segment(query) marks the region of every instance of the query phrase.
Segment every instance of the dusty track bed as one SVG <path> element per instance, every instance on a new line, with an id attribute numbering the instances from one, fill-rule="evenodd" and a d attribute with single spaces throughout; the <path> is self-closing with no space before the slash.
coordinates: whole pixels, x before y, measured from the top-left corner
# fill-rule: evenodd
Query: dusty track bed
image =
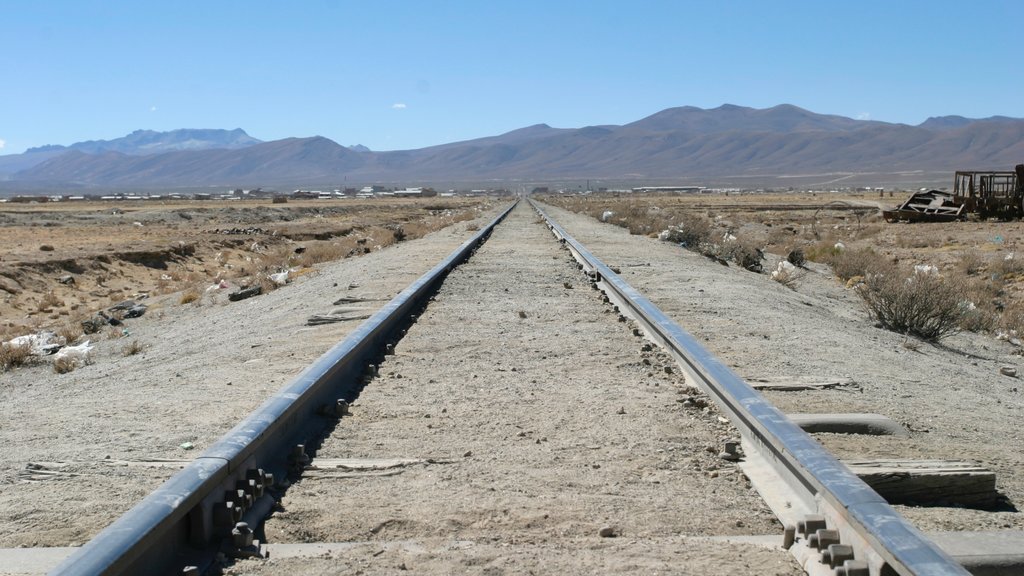
<path id="1" fill-rule="evenodd" d="M 1024 500 L 1024 453 L 1015 447 L 1024 443 L 1017 421 L 1024 407 L 1020 381 L 1000 374 L 1000 367 L 1021 365 L 1012 345 L 982 335 L 963 333 L 945 340 L 943 346 L 907 347 L 905 337 L 874 327 L 857 295 L 834 279 L 827 268 L 811 264 L 811 271 L 791 290 L 763 275 L 721 265 L 671 244 L 640 236 L 584 216 L 553 208 L 550 214 L 606 263 L 621 269 L 623 278 L 637 288 L 743 377 L 822 381 L 836 377 L 853 379 L 861 389 L 766 393 L 771 401 L 785 412 L 873 412 L 887 415 L 909 429 L 909 438 L 818 434 L 816 438 L 841 458 L 965 459 L 980 462 L 997 472 L 997 487 L 1012 505 L 996 512 L 946 507 L 897 507 L 899 511 L 923 530 L 980 530 L 1024 527 L 1024 514 L 1014 511 Z"/>
<path id="2" fill-rule="evenodd" d="M 344 418 L 318 450 L 313 462 L 346 459 L 411 462 L 405 467 L 363 471 L 312 470 L 292 486 L 264 529 L 268 542 L 344 542 L 356 545 L 327 559 L 242 562 L 231 573 L 284 573 L 296 567 L 309 574 L 355 568 L 365 573 L 389 573 L 400 566 L 429 573 L 628 572 L 638 569 L 678 571 L 683 566 L 697 573 L 746 573 L 755 565 L 765 574 L 801 573 L 785 552 L 708 543 L 687 536 L 779 533 L 781 528 L 736 466 L 718 458 L 723 442 L 737 433 L 712 410 L 685 409 L 675 400 L 688 388 L 662 352 L 649 350 L 587 284 L 571 259 L 525 203 L 517 208 L 470 261 L 452 272 L 433 301 L 357 400 L 353 416 Z M 601 528 L 612 528 L 616 538 L 601 538 Z"/>
<path id="3" fill-rule="evenodd" d="M 0 441 L 5 447 L 0 477 L 0 547 L 76 545 L 85 542 L 176 471 L 173 467 L 110 466 L 107 461 L 189 460 L 202 451 L 358 324 L 357 320 L 312 327 L 306 325 L 307 317 L 343 308 L 366 314 L 376 309 L 472 235 L 474 228 L 494 215 L 492 211 L 475 222 L 460 223 L 423 238 L 322 267 L 271 293 L 229 305 L 223 295 L 203 298 L 201 305 L 177 305 L 177 295 L 149 299 L 150 309 L 144 317 L 130 321 L 131 338 L 145 346 L 141 354 L 122 356 L 126 338 L 96 341 L 93 364 L 59 375 L 48 365 L 16 369 L 0 375 Z M 35 481 L 26 480 L 26 465 L 43 462 L 43 471 L 34 471 Z M 340 306 L 332 304 L 341 297 L 358 297 L 364 301 Z M 186 442 L 195 446 L 190 451 L 180 447 Z"/>

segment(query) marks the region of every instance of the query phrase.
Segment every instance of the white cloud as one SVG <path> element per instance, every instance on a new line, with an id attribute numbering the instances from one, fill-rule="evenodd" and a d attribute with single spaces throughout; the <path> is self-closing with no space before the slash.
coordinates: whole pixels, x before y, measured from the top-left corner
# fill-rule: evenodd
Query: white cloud
<path id="1" fill-rule="evenodd" d="M 157 107 L 155 106 L 151 106 L 149 110 L 151 111 L 149 112 L 153 112 L 157 111 Z"/>
<path id="2" fill-rule="evenodd" d="M 392 104 L 391 108 L 394 109 L 399 110 L 408 108 L 406 107 L 408 106 L 404 103 L 394 103 L 396 104 Z"/>
<path id="3" fill-rule="evenodd" d="M 6 144 L 5 140 L 1 139 L 0 140 L 0 149 L 2 149 L 4 148 Z"/>
<path id="4" fill-rule="evenodd" d="M 868 112 L 862 112 L 856 116 L 857 121 L 858 120 L 870 120 L 872 115 Z"/>

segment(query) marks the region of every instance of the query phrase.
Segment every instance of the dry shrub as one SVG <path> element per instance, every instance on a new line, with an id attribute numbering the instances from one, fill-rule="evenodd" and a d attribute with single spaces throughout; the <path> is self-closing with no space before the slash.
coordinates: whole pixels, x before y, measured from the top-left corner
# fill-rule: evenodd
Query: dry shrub
<path id="1" fill-rule="evenodd" d="M 960 256 L 958 264 L 958 268 L 965 274 L 969 276 L 975 275 L 983 271 L 987 268 L 987 262 L 978 251 L 964 251 Z"/>
<path id="2" fill-rule="evenodd" d="M 79 320 L 64 323 L 54 331 L 58 337 L 62 338 L 66 345 L 71 345 L 79 339 L 84 334 L 84 330 Z"/>
<path id="3" fill-rule="evenodd" d="M 7 371 L 14 368 L 28 364 L 33 357 L 31 354 L 31 347 L 28 345 L 22 345 L 18 346 L 6 343 L 0 343 L 0 371 Z"/>
<path id="4" fill-rule="evenodd" d="M 1000 315 L 997 324 L 1000 329 L 1006 332 L 1024 336 L 1024 303 L 1015 302 L 1004 309 Z"/>
<path id="5" fill-rule="evenodd" d="M 197 288 L 193 287 L 187 289 L 183 291 L 179 300 L 179 304 L 183 304 L 182 305 L 200 301 L 201 297 L 200 291 Z"/>
<path id="6" fill-rule="evenodd" d="M 870 247 L 852 250 L 836 250 L 832 256 L 824 260 L 831 266 L 836 276 L 845 281 L 857 276 L 865 277 L 871 274 L 885 272 L 892 267 L 885 257 L 876 253 Z"/>
<path id="7" fill-rule="evenodd" d="M 771 278 L 775 281 L 795 291 L 798 281 L 806 275 L 806 270 L 795 266 L 791 268 L 784 266 L 781 262 L 776 270 L 771 273 Z"/>
<path id="8" fill-rule="evenodd" d="M 723 259 L 732 261 L 747 270 L 759 273 L 763 271 L 762 261 L 764 257 L 762 251 L 754 243 L 744 240 L 723 242 L 721 250 L 719 254 Z"/>
<path id="9" fill-rule="evenodd" d="M 54 371 L 59 374 L 65 374 L 71 372 L 77 368 L 78 364 L 74 359 L 68 356 L 63 356 L 53 359 L 53 365 Z"/>
<path id="10" fill-rule="evenodd" d="M 137 340 L 134 340 L 124 346 L 121 351 L 123 356 L 127 357 L 141 353 L 145 348 L 145 346 Z"/>
<path id="11" fill-rule="evenodd" d="M 827 239 L 810 245 L 804 251 L 806 260 L 821 263 L 830 264 L 832 260 L 841 254 L 842 249 L 836 247 L 836 242 L 832 239 Z"/>
<path id="12" fill-rule="evenodd" d="M 303 267 L 309 267 L 319 263 L 328 262 L 339 260 L 348 256 L 352 249 L 350 245 L 346 245 L 346 243 L 333 241 L 325 241 L 310 244 L 306 246 L 306 250 L 301 254 L 296 255 L 294 262 Z"/>
<path id="13" fill-rule="evenodd" d="M 962 296 L 964 288 L 961 282 L 931 273 L 910 273 L 906 270 L 891 266 L 888 270 L 869 273 L 859 288 L 871 314 L 884 327 L 895 332 L 915 336 L 928 341 L 936 341 L 959 330 L 967 308 Z"/>
<path id="14" fill-rule="evenodd" d="M 663 239 L 693 249 L 698 249 L 702 246 L 710 243 L 713 227 L 713 223 L 707 218 L 698 214 L 686 213 L 681 216 L 678 224 L 667 228 L 667 233 Z"/>
<path id="15" fill-rule="evenodd" d="M 64 302 L 51 291 L 49 291 L 43 295 L 38 305 L 38 310 L 41 312 L 49 312 L 51 308 L 64 306 Z"/>
<path id="16" fill-rule="evenodd" d="M 465 228 L 466 231 L 479 231 L 480 229 L 480 225 L 474 222 L 467 224 Z"/>
<path id="17" fill-rule="evenodd" d="M 1008 254 L 992 263 L 990 269 L 993 273 L 998 275 L 1002 279 L 1008 281 L 1016 279 L 1020 277 L 1024 274 L 1024 259 L 1018 259 L 1012 254 Z"/>

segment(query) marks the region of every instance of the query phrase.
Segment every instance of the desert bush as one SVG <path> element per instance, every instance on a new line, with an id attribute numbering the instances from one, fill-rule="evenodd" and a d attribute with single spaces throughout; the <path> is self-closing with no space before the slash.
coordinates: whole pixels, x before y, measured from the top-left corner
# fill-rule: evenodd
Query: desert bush
<path id="1" fill-rule="evenodd" d="M 38 305 L 38 310 L 41 312 L 48 312 L 51 308 L 64 306 L 64 302 L 51 291 L 47 291 L 42 297 Z"/>
<path id="2" fill-rule="evenodd" d="M 123 347 L 121 351 L 123 356 L 127 357 L 141 353 L 145 349 L 144 345 L 137 340 L 133 340 L 127 344 Z"/>
<path id="3" fill-rule="evenodd" d="M 72 358 L 68 356 L 62 356 L 54 359 L 53 366 L 54 371 L 59 374 L 65 374 L 77 369 L 77 362 Z"/>
<path id="4" fill-rule="evenodd" d="M 721 243 L 718 256 L 723 259 L 734 262 L 743 268 L 750 271 L 759 273 L 763 271 L 762 261 L 764 257 L 762 251 L 754 243 L 747 241 L 735 240 Z"/>
<path id="5" fill-rule="evenodd" d="M 686 213 L 681 216 L 677 225 L 668 227 L 662 239 L 671 242 L 693 249 L 697 249 L 702 245 L 709 243 L 713 227 L 713 223 L 706 217 L 690 213 Z"/>
<path id="6" fill-rule="evenodd" d="M 74 321 L 66 322 L 55 330 L 55 332 L 63 341 L 67 345 L 71 345 L 77 341 L 84 333 L 84 330 L 79 319 Z"/>
<path id="7" fill-rule="evenodd" d="M 0 371 L 7 371 L 14 368 L 28 364 L 33 357 L 31 354 L 31 347 L 28 345 L 22 345 L 18 346 L 7 343 L 0 343 Z"/>
<path id="8" fill-rule="evenodd" d="M 352 249 L 352 245 L 347 245 L 343 242 L 338 241 L 336 242 L 319 242 L 307 245 L 306 250 L 295 258 L 295 262 L 300 266 L 307 267 L 320 263 L 333 261 L 342 259 L 348 256 Z"/>
<path id="9" fill-rule="evenodd" d="M 187 304 L 200 301 L 201 294 L 197 288 L 193 287 L 187 289 L 183 291 L 179 300 L 179 304 Z"/>
<path id="10" fill-rule="evenodd" d="M 960 282 L 943 278 L 935 273 L 915 273 L 892 266 L 889 270 L 868 273 L 859 288 L 860 293 L 864 299 L 871 314 L 885 328 L 903 334 L 915 336 L 925 340 L 936 341 L 961 329 L 961 323 L 968 308 L 962 296 L 963 288 Z"/>
<path id="11" fill-rule="evenodd" d="M 1024 259 L 1017 259 L 1014 254 L 1010 253 L 994 261 L 990 266 L 990 270 L 1004 280 L 1012 280 L 1021 276 L 1024 272 Z"/>
<path id="12" fill-rule="evenodd" d="M 831 266 L 836 276 L 843 280 L 848 280 L 857 276 L 866 276 L 870 274 L 887 272 L 892 266 L 885 257 L 876 253 L 870 248 L 862 248 L 853 250 L 836 250 L 831 257 L 827 257 L 824 261 Z"/>
<path id="13" fill-rule="evenodd" d="M 957 266 L 965 275 L 972 276 L 979 273 L 987 268 L 987 261 L 976 251 L 971 250 L 963 252 L 960 256 Z"/>
<path id="14" fill-rule="evenodd" d="M 805 259 L 810 261 L 827 264 L 831 263 L 832 259 L 837 257 L 841 254 L 842 250 L 834 239 L 826 239 L 812 244 L 806 247 L 804 251 Z"/>

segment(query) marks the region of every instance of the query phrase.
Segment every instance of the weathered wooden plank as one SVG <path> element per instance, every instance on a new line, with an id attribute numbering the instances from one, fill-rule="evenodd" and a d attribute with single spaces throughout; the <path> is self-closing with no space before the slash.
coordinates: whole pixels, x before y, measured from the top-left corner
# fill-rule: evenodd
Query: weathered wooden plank
<path id="1" fill-rule="evenodd" d="M 783 391 L 793 391 L 839 389 L 846 388 L 859 389 L 859 385 L 851 378 L 825 378 L 803 381 L 791 378 L 755 378 L 748 379 L 748 383 L 756 390 Z"/>
<path id="2" fill-rule="evenodd" d="M 843 462 L 856 474 L 891 504 L 930 505 L 949 505 L 982 508 L 992 508 L 1000 502 L 1000 496 L 996 488 L 995 473 L 976 463 L 961 461 L 929 460 L 859 460 Z"/>

